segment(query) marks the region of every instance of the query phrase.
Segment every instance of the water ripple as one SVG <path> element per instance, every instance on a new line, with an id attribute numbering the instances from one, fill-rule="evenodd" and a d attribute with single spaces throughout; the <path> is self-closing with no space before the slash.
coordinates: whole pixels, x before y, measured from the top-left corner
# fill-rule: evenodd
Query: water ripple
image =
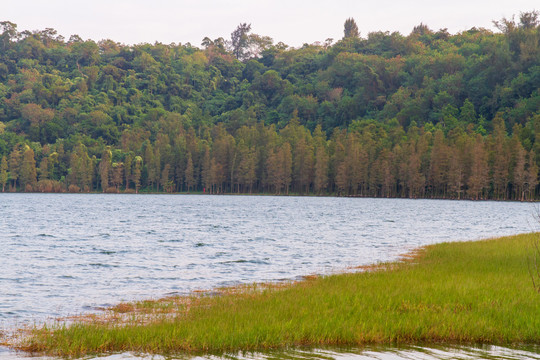
<path id="1" fill-rule="evenodd" d="M 8 210 L 0 218 L 0 234 L 2 274 L 0 278 L 1 330 L 16 323 L 41 321 L 55 314 L 65 315 L 83 313 L 104 303 L 113 304 L 122 301 L 164 296 L 170 293 L 184 293 L 197 289 L 209 289 L 226 284 L 298 278 L 309 274 L 341 271 L 350 267 L 395 259 L 399 255 L 416 247 L 437 242 L 478 239 L 533 231 L 535 208 L 532 204 L 505 202 L 483 202 L 427 200 L 248 196 L 81 195 L 71 194 L 7 194 L 0 194 L 0 206 Z"/>

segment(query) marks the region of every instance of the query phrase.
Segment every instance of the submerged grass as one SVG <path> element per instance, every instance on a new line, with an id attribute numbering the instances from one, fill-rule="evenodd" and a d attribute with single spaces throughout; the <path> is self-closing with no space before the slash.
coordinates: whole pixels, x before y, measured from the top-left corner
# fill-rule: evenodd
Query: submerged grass
<path id="1" fill-rule="evenodd" d="M 540 344 L 540 295 L 534 290 L 527 266 L 527 259 L 538 233 L 483 241 L 439 244 L 422 248 L 414 258 L 402 262 L 387 264 L 359 273 L 314 277 L 284 286 L 254 286 L 221 292 L 216 296 L 195 295 L 188 297 L 121 305 L 110 312 L 123 314 L 123 321 L 76 321 L 72 324 L 35 329 L 27 339 L 16 346 L 23 351 L 73 357 L 100 353 L 130 351 L 166 354 L 188 352 L 225 352 L 243 350 L 259 350 L 298 346 L 392 344 L 406 344 L 432 342 L 510 344 Z"/>

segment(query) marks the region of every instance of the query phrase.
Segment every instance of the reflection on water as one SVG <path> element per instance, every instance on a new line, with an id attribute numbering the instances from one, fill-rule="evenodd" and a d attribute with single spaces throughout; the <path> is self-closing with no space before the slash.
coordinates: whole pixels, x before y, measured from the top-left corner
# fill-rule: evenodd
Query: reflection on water
<path id="1" fill-rule="evenodd" d="M 408 346 L 410 347 L 390 348 L 385 347 L 376 348 L 356 349 L 298 350 L 261 354 L 246 354 L 228 357 L 226 358 L 235 359 L 310 359 L 317 360 L 344 359 L 359 360 L 368 359 L 391 360 L 403 360 L 407 359 L 414 360 L 420 359 L 425 360 L 495 359 L 506 359 L 510 360 L 533 359 L 540 359 L 540 347 L 516 348 L 512 349 L 498 346 L 467 347 L 463 346 L 445 347 L 432 347 Z M 223 357 L 202 357 L 198 359 L 223 359 Z"/>
<path id="2" fill-rule="evenodd" d="M 407 346 L 409 347 L 392 348 L 384 347 L 356 349 L 351 348 L 343 349 L 294 349 L 283 351 L 276 351 L 264 353 L 247 353 L 229 354 L 218 356 L 214 355 L 202 356 L 172 356 L 148 355 L 125 353 L 87 359 L 112 360 L 211 360 L 291 360 L 301 359 L 310 360 L 343 360 L 347 359 L 358 360 L 376 359 L 381 360 L 459 360 L 500 359 L 513 360 L 540 359 L 540 346 L 534 346 L 511 348 L 496 346 L 481 346 L 477 347 L 459 346 L 430 346 L 426 347 L 418 346 Z M 0 348 L 0 360 L 22 360 L 25 358 L 4 351 Z M 29 360 L 47 360 L 43 357 L 34 357 Z"/>

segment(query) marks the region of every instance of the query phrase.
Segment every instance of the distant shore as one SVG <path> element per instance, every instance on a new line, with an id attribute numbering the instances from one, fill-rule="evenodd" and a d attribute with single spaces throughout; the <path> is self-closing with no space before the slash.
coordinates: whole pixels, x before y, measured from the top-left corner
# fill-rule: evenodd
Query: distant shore
<path id="1" fill-rule="evenodd" d="M 51 194 L 96 195 L 154 195 L 192 195 L 215 196 L 269 196 L 292 197 L 305 197 L 338 198 L 355 198 L 378 199 L 399 199 L 422 200 L 439 200 L 462 201 L 473 201 L 482 202 L 484 201 L 521 202 L 533 203 L 540 202 L 540 199 L 529 199 L 525 200 L 511 199 L 493 199 L 489 198 L 483 199 L 461 198 L 461 199 L 446 197 L 418 197 L 414 198 L 404 197 L 380 197 L 364 195 L 342 195 L 335 193 L 326 193 L 322 194 L 308 193 L 282 193 L 278 194 L 269 192 L 239 193 L 220 193 L 196 192 L 162 192 L 142 191 L 137 193 L 133 192 L 127 192 L 123 191 L 117 192 L 102 192 L 98 191 L 86 192 L 70 192 L 66 191 L 58 192 L 15 192 L 7 191 L 0 194 Z"/>
<path id="2" fill-rule="evenodd" d="M 100 314 L 69 320 L 70 325 L 36 328 L 28 338 L 14 346 L 17 350 L 59 356 L 81 356 L 114 352 L 133 351 L 158 354 L 211 353 L 246 350 L 261 350 L 300 346 L 437 343 L 456 344 L 540 344 L 540 295 L 538 288 L 540 281 L 534 258 L 540 255 L 534 246 L 539 240 L 540 234 L 527 234 L 489 240 L 440 244 L 427 246 L 398 262 L 379 264 L 364 268 L 358 273 L 308 277 L 304 281 L 278 284 L 254 285 L 222 289 L 211 292 L 144 302 L 120 304 Z"/>

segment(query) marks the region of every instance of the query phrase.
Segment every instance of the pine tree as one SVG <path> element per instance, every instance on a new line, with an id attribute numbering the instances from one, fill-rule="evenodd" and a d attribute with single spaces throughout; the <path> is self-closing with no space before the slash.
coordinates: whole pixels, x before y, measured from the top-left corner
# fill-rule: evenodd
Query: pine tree
<path id="1" fill-rule="evenodd" d="M 12 182 L 11 187 L 12 191 L 16 191 L 17 186 L 17 182 L 19 178 L 21 163 L 22 154 L 21 153 L 21 145 L 16 145 L 12 151 L 9 156 L 9 160 L 8 164 L 9 168 L 9 178 Z"/>
<path id="2" fill-rule="evenodd" d="M 536 188 L 539 184 L 539 168 L 535 160 L 536 157 L 535 152 L 531 150 L 528 155 L 527 160 L 528 166 L 526 176 L 528 199 L 531 200 L 535 199 L 535 194 Z"/>
<path id="3" fill-rule="evenodd" d="M 310 144 L 307 144 L 305 137 L 300 137 L 296 144 L 294 151 L 294 157 L 293 166 L 295 187 L 300 193 L 309 192 L 310 184 L 312 178 L 313 168 L 313 149 Z"/>
<path id="4" fill-rule="evenodd" d="M 239 147 L 240 156 L 241 158 L 238 167 L 238 180 L 242 185 L 244 189 L 249 188 L 249 193 L 253 192 L 252 191 L 252 186 L 256 176 L 255 169 L 256 162 L 255 151 L 253 148 L 250 148 L 241 141 L 241 145 Z"/>
<path id="5" fill-rule="evenodd" d="M 33 191 L 36 185 L 37 181 L 37 173 L 34 152 L 30 147 L 26 146 L 23 155 L 23 159 L 21 164 L 20 175 L 20 180 L 22 188 L 27 192 Z"/>
<path id="6" fill-rule="evenodd" d="M 135 190 L 136 194 L 137 194 L 141 185 L 140 178 L 141 180 L 142 162 L 143 161 L 140 156 L 136 156 L 134 160 L 134 164 L 133 173 L 132 179 L 135 187 Z"/>
<path id="7" fill-rule="evenodd" d="M 282 177 L 281 181 L 282 185 L 285 189 L 287 195 L 289 193 L 289 189 L 292 181 L 292 157 L 291 148 L 290 144 L 286 142 L 279 150 L 279 158 L 281 163 L 282 171 L 281 173 Z"/>
<path id="8" fill-rule="evenodd" d="M 82 190 L 86 192 L 90 192 L 92 185 L 92 181 L 94 170 L 94 165 L 91 159 L 88 155 L 86 147 L 82 144 L 79 144 L 73 152 L 70 157 L 70 165 L 69 184 L 76 186 L 79 190 L 76 191 Z"/>
<path id="9" fill-rule="evenodd" d="M 99 169 L 101 184 L 102 192 L 106 192 L 109 187 L 109 182 L 111 169 L 112 157 L 112 153 L 110 149 L 106 148 L 102 154 L 101 160 L 99 165 Z"/>
<path id="10" fill-rule="evenodd" d="M 130 183 L 133 176 L 132 169 L 133 158 L 131 154 L 129 154 L 125 157 L 124 162 L 124 176 L 125 188 L 126 190 L 130 188 Z"/>
<path id="11" fill-rule="evenodd" d="M 111 181 L 112 185 L 116 188 L 116 192 L 119 193 L 120 191 L 120 187 L 123 182 L 124 172 L 124 164 L 121 162 L 114 162 L 116 163 L 112 163 L 112 172 Z"/>
<path id="12" fill-rule="evenodd" d="M 39 181 L 49 180 L 49 157 L 44 156 L 40 162 L 40 164 L 38 170 L 38 177 Z"/>
<path id="13" fill-rule="evenodd" d="M 328 166 L 329 158 L 327 153 L 325 149 L 321 146 L 317 148 L 316 155 L 315 169 L 314 180 L 314 187 L 315 193 L 319 194 L 327 188 L 328 184 Z"/>
<path id="14" fill-rule="evenodd" d="M 212 188 L 211 190 L 212 185 L 211 168 L 211 162 L 210 149 L 208 145 L 205 145 L 205 148 L 202 162 L 201 167 L 201 175 L 202 187 L 203 185 L 205 191 L 212 192 Z"/>
<path id="15" fill-rule="evenodd" d="M 164 191 L 169 193 L 173 192 L 175 186 L 173 181 L 170 178 L 170 174 L 171 168 L 170 164 L 166 163 L 164 167 L 161 174 L 161 183 Z"/>
<path id="16" fill-rule="evenodd" d="M 408 161 L 407 168 L 406 180 L 409 191 L 409 198 L 416 198 L 424 196 L 424 188 L 425 182 L 424 177 L 421 171 L 421 164 L 420 155 L 414 147 L 413 145 L 410 146 L 412 147 Z"/>
<path id="17" fill-rule="evenodd" d="M 518 200 L 523 201 L 525 197 L 525 191 L 527 179 L 527 174 L 525 169 L 527 153 L 523 147 L 520 142 L 516 142 L 516 148 L 514 154 L 516 158 L 516 162 L 513 171 L 513 189 L 515 193 L 515 199 Z"/>
<path id="18" fill-rule="evenodd" d="M 0 184 L 2 187 L 2 192 L 6 191 L 5 190 L 5 186 L 7 182 L 8 178 L 8 165 L 7 158 L 4 156 L 3 156 L 0 162 Z"/>
<path id="19" fill-rule="evenodd" d="M 186 168 L 184 181 L 187 188 L 187 191 L 190 192 L 192 188 L 195 184 L 195 175 L 193 162 L 191 153 L 188 153 Z"/>
<path id="20" fill-rule="evenodd" d="M 446 186 L 448 182 L 449 151 L 449 150 L 444 141 L 444 134 L 441 130 L 437 130 L 435 134 L 431 154 L 429 170 L 429 186 L 431 189 L 431 193 L 432 197 L 446 196 Z"/>
<path id="21" fill-rule="evenodd" d="M 359 35 L 359 30 L 357 25 L 354 19 L 353 18 L 349 18 L 345 21 L 344 26 L 344 39 L 353 38 L 358 38 L 360 34 Z"/>
<path id="22" fill-rule="evenodd" d="M 471 174 L 468 181 L 468 186 L 467 193 L 469 197 L 475 200 L 482 199 L 484 198 L 485 191 L 489 184 L 489 171 L 486 151 L 485 151 L 483 139 L 481 135 L 477 135 L 475 143 L 473 146 L 472 157 Z"/>
<path id="23" fill-rule="evenodd" d="M 145 148 L 144 159 L 144 164 L 146 168 L 147 178 L 147 180 L 146 185 L 149 187 L 153 187 L 157 179 L 155 160 L 154 151 L 152 146 L 149 142 Z"/>

